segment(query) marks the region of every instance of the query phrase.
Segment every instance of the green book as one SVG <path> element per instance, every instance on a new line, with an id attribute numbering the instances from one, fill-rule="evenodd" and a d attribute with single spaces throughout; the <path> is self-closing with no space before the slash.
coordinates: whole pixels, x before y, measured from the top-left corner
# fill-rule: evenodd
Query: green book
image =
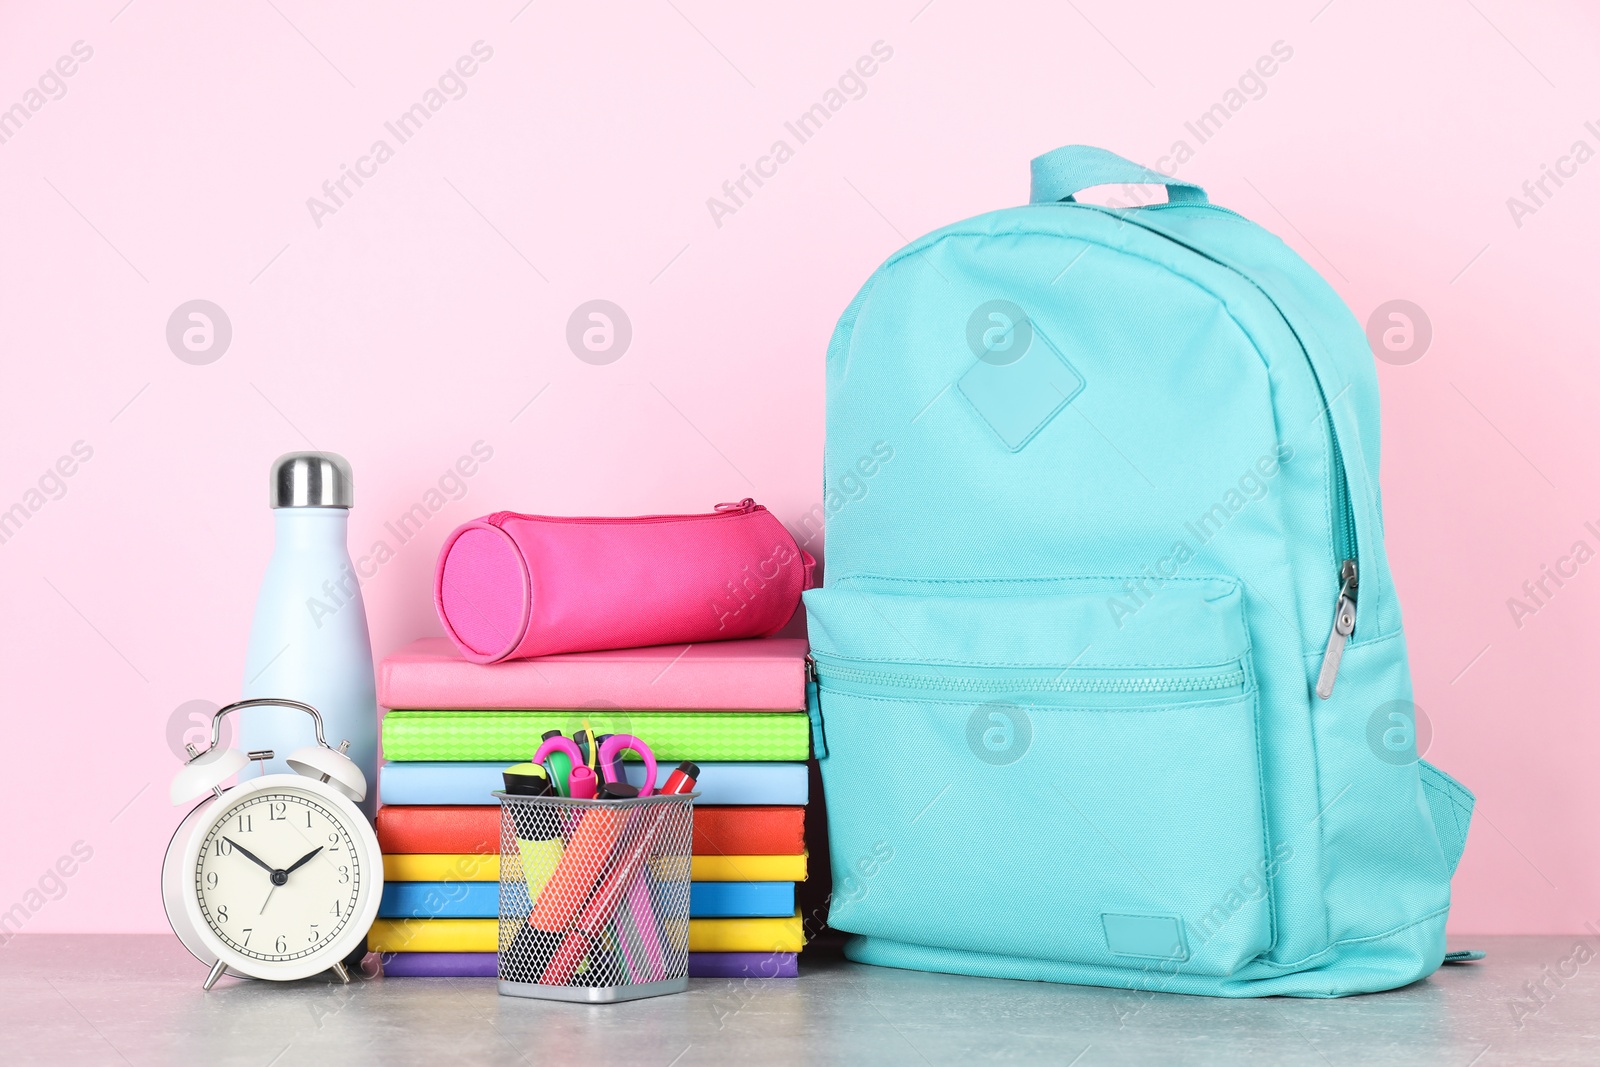
<path id="1" fill-rule="evenodd" d="M 541 744 L 543 733 L 557 729 L 570 737 L 587 722 L 597 734 L 632 734 L 649 745 L 658 762 L 697 761 L 804 761 L 809 755 L 809 716 L 803 712 L 623 712 L 611 708 L 555 711 L 449 711 L 397 710 L 388 712 L 381 723 L 384 758 L 395 761 L 516 761 L 529 759 Z"/>

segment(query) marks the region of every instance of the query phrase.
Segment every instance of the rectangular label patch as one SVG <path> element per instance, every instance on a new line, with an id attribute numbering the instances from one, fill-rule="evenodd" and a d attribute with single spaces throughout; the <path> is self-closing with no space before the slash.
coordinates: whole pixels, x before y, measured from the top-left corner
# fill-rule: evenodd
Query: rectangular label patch
<path id="1" fill-rule="evenodd" d="M 1188 955 L 1183 936 L 1182 922 L 1178 917 L 1157 915 L 1135 915 L 1103 913 L 1102 918 L 1108 949 L 1112 954 L 1157 959 L 1186 960 Z"/>
<path id="2" fill-rule="evenodd" d="M 1019 451 L 1085 388 L 1085 380 L 1035 324 L 1026 321 L 1025 340 L 1017 342 L 1019 353 L 997 352 L 978 359 L 957 382 L 957 388 L 1010 452 Z"/>

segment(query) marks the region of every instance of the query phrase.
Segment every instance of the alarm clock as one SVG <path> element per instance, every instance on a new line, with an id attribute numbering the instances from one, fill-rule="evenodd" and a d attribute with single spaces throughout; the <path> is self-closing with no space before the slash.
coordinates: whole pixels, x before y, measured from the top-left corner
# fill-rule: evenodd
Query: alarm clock
<path id="1" fill-rule="evenodd" d="M 329 969 L 346 982 L 350 981 L 343 961 L 364 941 L 378 909 L 383 883 L 381 852 L 370 823 L 355 804 L 365 797 L 367 784 L 361 769 L 346 756 L 348 741 L 332 749 L 324 739 L 321 716 L 313 706 L 289 699 L 257 698 L 223 706 L 212 716 L 210 745 L 203 752 L 188 744 L 189 758 L 173 780 L 170 793 L 174 806 L 204 798 L 179 824 L 166 851 L 162 872 L 163 901 L 170 925 L 188 951 L 211 968 L 202 988 L 210 990 L 223 974 L 279 981 L 299 980 Z M 305 711 L 314 723 L 316 743 L 293 751 L 285 761 L 295 773 L 263 774 L 226 789 L 222 785 L 255 760 L 273 759 L 272 751 L 244 752 L 219 745 L 224 716 L 253 706 L 279 706 Z"/>

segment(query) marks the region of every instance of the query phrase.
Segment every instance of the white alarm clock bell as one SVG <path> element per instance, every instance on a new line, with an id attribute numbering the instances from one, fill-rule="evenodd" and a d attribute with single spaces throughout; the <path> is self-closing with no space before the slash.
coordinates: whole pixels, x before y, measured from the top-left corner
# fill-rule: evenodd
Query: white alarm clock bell
<path id="1" fill-rule="evenodd" d="M 365 939 L 377 911 L 383 884 L 381 853 L 374 832 L 357 805 L 368 789 L 362 770 L 345 755 L 347 741 L 336 750 L 324 740 L 321 716 L 314 707 L 294 700 L 262 698 L 241 701 L 219 709 L 212 718 L 210 746 L 202 753 L 187 745 L 190 757 L 171 783 L 171 799 L 175 806 L 205 797 L 179 824 L 167 849 L 162 872 L 163 899 L 170 925 L 195 958 L 212 966 L 203 986 L 208 991 L 223 974 L 280 981 L 299 980 L 331 968 L 346 983 L 350 979 L 342 961 Z M 221 785 L 255 760 L 273 759 L 271 751 L 245 752 L 220 747 L 222 718 L 229 713 L 258 705 L 296 708 L 312 716 L 317 743 L 296 750 L 285 760 L 296 774 L 262 774 L 225 790 Z"/>

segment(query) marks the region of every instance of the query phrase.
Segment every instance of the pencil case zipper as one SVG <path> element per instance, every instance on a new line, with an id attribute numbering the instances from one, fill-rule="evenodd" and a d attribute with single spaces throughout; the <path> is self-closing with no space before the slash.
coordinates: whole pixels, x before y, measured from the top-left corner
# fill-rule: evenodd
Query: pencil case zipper
<path id="1" fill-rule="evenodd" d="M 752 498 L 746 498 L 738 502 L 718 503 L 711 513 L 678 514 L 663 514 L 621 517 L 617 516 L 594 516 L 588 517 L 554 516 L 506 511 L 495 512 L 484 517 L 483 521 L 500 528 L 505 522 L 513 519 L 551 523 L 595 525 L 661 523 L 710 520 L 767 511 L 765 507 L 756 503 Z"/>

